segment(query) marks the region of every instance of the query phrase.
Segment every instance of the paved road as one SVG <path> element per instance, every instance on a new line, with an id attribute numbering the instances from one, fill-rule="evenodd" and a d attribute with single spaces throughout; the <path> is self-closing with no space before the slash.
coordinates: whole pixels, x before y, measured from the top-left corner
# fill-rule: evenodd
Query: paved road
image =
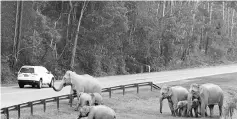
<path id="1" fill-rule="evenodd" d="M 172 81 L 183 80 L 183 79 L 207 76 L 219 74 L 232 73 L 237 72 L 237 63 L 232 65 L 217 66 L 213 67 L 201 68 L 188 69 L 180 70 L 166 71 L 162 72 L 148 73 L 129 75 L 115 76 L 101 77 L 97 79 L 101 82 L 101 83 L 103 87 L 108 87 L 120 85 L 127 84 L 142 82 L 152 81 L 155 83 L 162 83 Z M 31 88 L 31 86 L 21 89 L 17 86 L 14 86 L 10 87 L 1 87 L 1 108 L 14 105 L 17 104 L 35 100 L 47 98 L 62 95 L 67 94 L 71 91 L 69 86 L 63 88 L 63 90 L 59 92 L 55 92 L 52 88 L 49 88 L 46 86 L 41 89 L 39 89 Z M 59 82 L 55 82 L 56 88 L 59 84 Z"/>

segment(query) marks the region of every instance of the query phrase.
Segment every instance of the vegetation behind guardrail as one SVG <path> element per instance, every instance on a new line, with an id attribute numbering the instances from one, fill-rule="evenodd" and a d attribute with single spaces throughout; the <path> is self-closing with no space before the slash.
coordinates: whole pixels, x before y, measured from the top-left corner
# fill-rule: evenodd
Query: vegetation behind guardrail
<path id="1" fill-rule="evenodd" d="M 16 105 L 7 107 L 1 109 L 1 114 L 5 114 L 6 118 L 9 119 L 9 111 L 12 111 L 17 110 L 18 112 L 18 117 L 19 119 L 21 115 L 21 108 L 25 108 L 30 107 L 31 113 L 32 116 L 33 114 L 33 106 L 36 105 L 43 105 L 43 109 L 45 113 L 46 109 L 46 104 L 49 102 L 56 102 L 58 111 L 59 109 L 59 101 L 62 100 L 68 99 L 72 100 L 74 96 L 75 98 L 76 96 L 76 94 L 66 94 L 68 95 L 63 95 L 55 97 L 48 98 L 32 101 Z M 146 86 L 150 86 L 152 92 L 153 88 L 158 89 L 160 89 L 160 87 L 154 84 L 152 83 L 154 82 L 145 82 L 141 83 L 138 83 L 123 85 L 106 88 L 104 88 L 103 87 L 102 92 L 108 92 L 109 94 L 110 99 L 112 95 L 112 91 L 117 90 L 123 90 L 123 95 L 125 95 L 125 89 L 130 88 L 137 88 L 137 93 L 139 93 L 139 87 Z M 72 103 L 70 105 L 72 108 Z"/>

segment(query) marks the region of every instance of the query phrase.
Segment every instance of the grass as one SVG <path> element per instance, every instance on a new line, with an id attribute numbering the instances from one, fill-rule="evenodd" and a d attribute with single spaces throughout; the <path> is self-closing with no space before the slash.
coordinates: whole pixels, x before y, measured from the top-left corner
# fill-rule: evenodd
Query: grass
<path id="1" fill-rule="evenodd" d="M 167 101 L 164 101 L 163 108 L 163 112 L 161 115 L 159 112 L 159 90 L 150 91 L 150 88 L 146 87 L 142 87 L 138 95 L 134 89 L 130 89 L 126 90 L 125 96 L 122 95 L 122 91 L 114 91 L 111 98 L 110 99 L 107 93 L 103 93 L 104 100 L 104 104 L 114 109 L 117 115 L 117 119 L 183 119 L 183 117 L 172 117 L 170 111 L 168 107 Z M 237 73 L 230 74 L 218 75 L 213 76 L 203 77 L 179 81 L 169 82 L 164 84 L 170 85 L 180 85 L 186 87 L 184 88 L 189 88 L 190 84 L 193 83 L 203 84 L 204 83 L 213 83 L 219 85 L 223 89 L 225 93 L 224 104 L 224 108 L 227 109 L 229 104 L 237 97 Z M 30 109 L 28 108 L 21 110 L 21 115 L 22 119 L 66 119 L 64 118 L 71 119 L 75 119 L 79 113 L 75 111 L 74 112 L 75 104 L 74 104 L 72 109 L 68 104 L 68 100 L 60 101 L 60 108 L 58 111 L 56 108 L 56 103 L 51 103 L 47 104 L 46 111 L 44 114 L 43 109 L 43 105 L 34 106 L 34 116 L 30 116 Z M 219 113 L 218 106 L 214 106 L 214 117 L 211 119 L 219 119 Z M 11 110 L 10 114 L 10 118 L 17 118 L 17 112 Z M 157 84 L 160 86 L 165 85 L 163 84 Z M 237 118 L 235 114 L 233 118 Z M 73 101 L 76 102 L 76 97 Z M 192 118 L 184 118 L 187 119 L 194 119 Z M 4 119 L 3 115 L 0 116 Z M 208 113 L 209 115 L 209 110 Z M 198 118 L 201 119 L 203 118 Z"/>

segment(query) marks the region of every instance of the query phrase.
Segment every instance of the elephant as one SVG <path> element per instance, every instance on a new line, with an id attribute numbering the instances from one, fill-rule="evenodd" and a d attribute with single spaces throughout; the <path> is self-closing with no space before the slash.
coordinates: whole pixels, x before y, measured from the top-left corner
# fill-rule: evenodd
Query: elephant
<path id="1" fill-rule="evenodd" d="M 75 87 L 76 86 L 71 86 L 70 94 L 77 94 Z M 87 74 L 83 74 L 85 75 L 81 75 L 81 76 L 89 78 L 93 78 L 93 77 Z M 73 96 L 72 100 L 69 100 L 69 104 L 73 103 L 74 98 Z"/>
<path id="2" fill-rule="evenodd" d="M 77 119 L 81 119 L 81 118 L 89 116 L 88 117 L 87 119 L 116 119 L 116 114 L 114 110 L 107 106 L 103 105 L 100 105 L 96 106 L 84 106 L 80 109 L 79 114 Z"/>
<path id="3" fill-rule="evenodd" d="M 223 91 L 218 85 L 210 83 L 203 84 L 201 85 L 194 83 L 190 85 L 189 93 L 190 91 L 192 99 L 191 97 L 188 99 L 189 101 L 193 99 L 192 98 L 200 98 L 200 103 L 201 117 L 203 117 L 207 116 L 206 111 L 206 107 L 208 106 L 210 110 L 210 117 L 214 116 L 213 115 L 213 111 L 214 105 L 218 105 L 219 107 L 219 114 L 221 117 L 222 113 L 222 109 L 224 96 Z"/>
<path id="4" fill-rule="evenodd" d="M 71 92 L 69 93 L 73 94 L 71 93 L 76 93 L 77 95 L 78 100 L 79 98 L 79 96 L 78 96 L 80 92 L 91 93 L 96 93 L 94 92 L 101 94 L 102 87 L 101 86 L 101 85 L 97 79 L 91 76 L 87 75 L 79 75 L 74 72 L 69 70 L 70 71 L 67 71 L 63 77 L 63 78 L 58 88 L 55 88 L 55 86 L 53 86 L 53 89 L 58 92 L 59 91 L 61 91 L 63 87 L 70 85 L 71 87 Z M 71 102 L 69 101 L 69 103 L 73 103 Z"/>
<path id="5" fill-rule="evenodd" d="M 99 105 L 103 104 L 103 100 L 102 102 L 103 99 L 101 95 L 102 94 L 96 93 L 88 93 L 91 95 L 92 99 L 92 105 L 96 105 L 94 106 Z"/>
<path id="6" fill-rule="evenodd" d="M 177 116 L 176 115 L 178 112 L 173 109 L 176 109 L 177 107 L 177 103 L 180 101 L 187 100 L 188 92 L 189 91 L 185 88 L 181 86 L 174 86 L 172 87 L 164 85 L 164 87 L 163 85 L 160 91 L 161 96 L 160 97 L 160 113 L 162 113 L 162 108 L 163 104 L 162 103 L 164 99 L 167 99 L 169 104 L 170 109 L 173 116 Z"/>
<path id="7" fill-rule="evenodd" d="M 90 94 L 81 92 L 79 95 L 79 98 L 77 106 L 75 109 L 75 111 L 78 111 L 80 107 L 87 106 L 91 106 L 93 104 L 92 97 Z"/>
<path id="8" fill-rule="evenodd" d="M 182 116 L 188 116 L 188 112 L 187 114 L 188 110 L 188 100 L 183 100 L 185 101 L 179 101 L 177 104 L 177 108 L 174 110 L 179 111 L 179 115 Z M 200 101 L 197 99 L 193 99 L 191 105 L 191 109 L 194 109 L 195 111 L 195 115 L 198 115 L 198 108 L 200 104 Z"/>
<path id="9" fill-rule="evenodd" d="M 193 111 L 194 109 L 195 116 L 198 117 L 199 111 L 198 113 L 198 108 L 200 110 L 201 103 L 200 102 L 200 97 L 196 97 L 196 98 L 191 95 L 193 94 L 189 93 L 188 95 L 188 99 L 186 100 L 188 100 L 187 111 L 187 115 L 193 117 L 192 109 Z"/>
<path id="10" fill-rule="evenodd" d="M 198 111 L 198 107 L 199 109 L 201 105 L 200 104 L 200 100 L 198 99 L 193 99 L 191 106 L 191 113 L 190 111 L 191 116 L 193 116 L 192 111 L 193 108 L 195 115 L 195 117 L 198 117 L 199 112 Z"/>
<path id="11" fill-rule="evenodd" d="M 179 116 L 186 116 L 187 114 L 187 109 L 188 101 L 186 100 L 182 101 L 179 101 L 177 104 L 177 108 L 175 109 L 178 113 Z"/>

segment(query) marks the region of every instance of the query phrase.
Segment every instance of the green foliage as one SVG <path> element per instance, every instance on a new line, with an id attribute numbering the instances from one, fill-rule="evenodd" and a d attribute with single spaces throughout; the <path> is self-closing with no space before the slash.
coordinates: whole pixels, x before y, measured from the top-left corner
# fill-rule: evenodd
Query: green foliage
<path id="1" fill-rule="evenodd" d="M 158 71 L 183 68 L 220 63 L 237 60 L 236 27 L 236 11 L 233 19 L 232 16 L 232 11 L 236 10 L 236 2 L 225 2 L 224 17 L 223 20 L 222 2 L 198 1 L 186 1 L 184 2 L 176 1 L 171 4 L 171 1 L 109 1 L 89 1 L 84 12 L 78 36 L 78 41 L 74 67 L 76 72 L 80 74 L 86 73 L 97 76 L 147 72 L 146 65 L 151 66 L 151 71 Z M 84 1 L 24 1 L 22 29 L 22 36 L 20 40 L 19 56 L 17 64 L 17 68 L 23 65 L 41 65 L 45 66 L 57 76 L 62 75 L 66 70 L 70 69 L 70 64 L 74 40 L 77 34 L 76 31 L 79 18 Z M 11 72 L 19 69 L 11 69 L 11 63 L 10 61 L 12 53 L 15 27 L 16 2 L 3 1 L 1 11 L 2 18 L 1 23 L 2 55 L 6 59 L 2 63 L 4 70 L 2 77 L 10 77 L 14 75 Z M 163 8 L 165 3 L 165 9 Z M 232 26 L 233 30 L 231 34 Z"/>

